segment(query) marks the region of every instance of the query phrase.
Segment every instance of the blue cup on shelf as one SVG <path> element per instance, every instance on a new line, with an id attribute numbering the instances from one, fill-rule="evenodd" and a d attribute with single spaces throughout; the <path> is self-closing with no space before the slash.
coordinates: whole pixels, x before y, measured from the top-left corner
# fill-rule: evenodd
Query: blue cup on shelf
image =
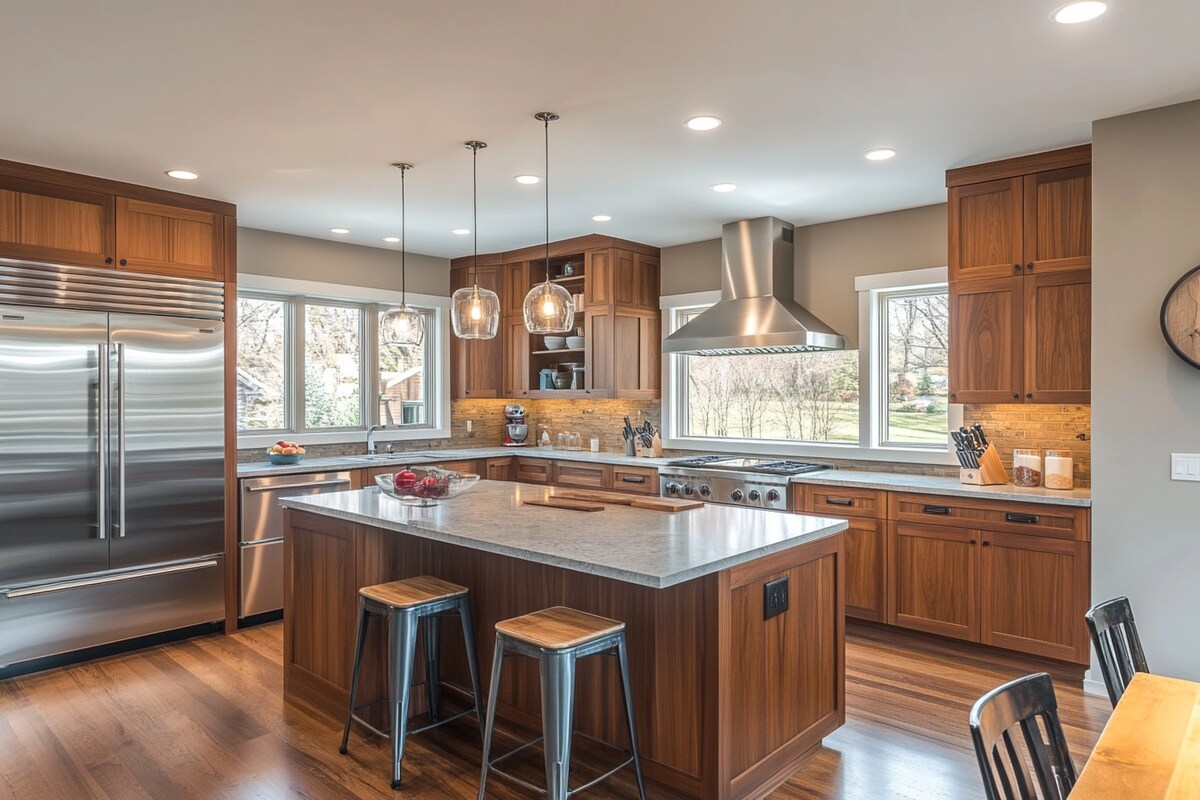
<path id="1" fill-rule="evenodd" d="M 539 389 L 544 390 L 551 390 L 555 388 L 553 381 L 555 370 L 553 369 L 542 369 L 539 373 Z"/>

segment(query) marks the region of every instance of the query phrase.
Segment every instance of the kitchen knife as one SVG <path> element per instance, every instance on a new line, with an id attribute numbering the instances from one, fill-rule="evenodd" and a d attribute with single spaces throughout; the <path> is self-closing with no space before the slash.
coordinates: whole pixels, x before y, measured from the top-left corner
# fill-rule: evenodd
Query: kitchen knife
<path id="1" fill-rule="evenodd" d="M 974 423 L 972 429 L 975 433 L 981 447 L 984 449 L 988 448 L 989 442 L 985 435 L 982 427 L 980 423 Z"/>

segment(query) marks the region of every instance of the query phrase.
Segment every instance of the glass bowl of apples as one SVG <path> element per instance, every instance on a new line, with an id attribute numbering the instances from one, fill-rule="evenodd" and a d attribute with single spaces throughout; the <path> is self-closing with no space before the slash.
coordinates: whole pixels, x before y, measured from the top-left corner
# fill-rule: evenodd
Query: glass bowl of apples
<path id="1" fill-rule="evenodd" d="M 265 452 L 270 463 L 281 466 L 298 464 L 305 455 L 305 449 L 299 443 L 279 440 Z"/>
<path id="2" fill-rule="evenodd" d="M 481 476 L 477 474 L 456 472 L 435 466 L 409 468 L 376 476 L 376 483 L 383 493 L 407 505 L 423 507 L 436 505 L 439 501 L 456 497 L 468 491 L 477 484 Z"/>

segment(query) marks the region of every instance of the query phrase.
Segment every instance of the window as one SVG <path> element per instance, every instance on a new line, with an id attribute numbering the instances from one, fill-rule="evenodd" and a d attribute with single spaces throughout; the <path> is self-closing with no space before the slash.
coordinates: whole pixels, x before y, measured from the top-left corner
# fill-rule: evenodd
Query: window
<path id="1" fill-rule="evenodd" d="M 369 425 L 382 424 L 392 429 L 414 429 L 414 435 L 433 438 L 446 412 L 432 413 L 445 398 L 441 372 L 432 368 L 442 339 L 438 325 L 445 317 L 433 309 L 421 310 L 426 318 L 426 345 L 416 348 L 395 348 L 381 341 L 380 322 L 387 305 L 344 302 L 315 297 L 244 292 L 238 296 L 238 430 L 243 436 L 289 434 L 314 434 L 327 437 L 319 441 L 349 441 L 358 437 L 343 434 L 363 433 Z M 406 437 L 402 435 L 380 435 L 380 439 Z"/>
<path id="2" fill-rule="evenodd" d="M 859 355 L 857 351 L 747 356 L 680 356 L 683 376 L 680 429 L 684 436 L 816 442 L 856 443 L 859 439 Z M 678 324 L 683 325 L 705 309 L 693 309 L 679 313 Z"/>
<path id="3" fill-rule="evenodd" d="M 863 350 L 752 356 L 671 356 L 666 362 L 664 409 L 668 446 L 838 456 L 833 447 L 842 450 L 888 448 L 909 453 L 882 457 L 942 463 L 948 454 L 948 428 L 960 424 L 961 410 L 948 404 L 948 294 L 944 268 L 862 277 L 855 282 L 860 294 L 860 334 Z M 664 319 L 672 332 L 711 306 L 704 295 L 679 298 L 681 304 L 665 309 Z"/>

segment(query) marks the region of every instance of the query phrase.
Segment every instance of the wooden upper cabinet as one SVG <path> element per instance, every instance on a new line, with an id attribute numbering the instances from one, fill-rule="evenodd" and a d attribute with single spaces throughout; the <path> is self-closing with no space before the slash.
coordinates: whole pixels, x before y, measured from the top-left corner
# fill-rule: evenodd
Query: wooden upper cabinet
<path id="1" fill-rule="evenodd" d="M 501 326 L 501 334 L 503 338 L 504 355 L 502 381 L 502 397 L 522 397 L 528 395 L 530 390 L 538 388 L 538 384 L 531 384 L 529 334 L 525 326 L 523 316 L 518 317 L 506 317 Z"/>
<path id="2" fill-rule="evenodd" d="M 1089 269 L 1091 264 L 1091 166 L 1085 165 L 1025 175 L 1023 188 L 1024 200 L 1024 267 L 1027 273 L 1038 274 L 1049 271 Z"/>
<path id="3" fill-rule="evenodd" d="M 530 262 L 519 262 L 504 265 L 503 269 L 502 290 L 500 294 L 501 300 L 501 312 L 503 316 L 523 317 L 524 301 L 532 285 Z"/>
<path id="4" fill-rule="evenodd" d="M 113 263 L 115 248 L 113 220 L 115 199 L 112 195 L 92 192 L 50 184 L 4 177 L 0 182 L 0 256 L 12 258 L 98 267 L 105 267 Z"/>
<path id="5" fill-rule="evenodd" d="M 587 277 L 585 284 L 585 308 L 610 305 L 614 302 L 613 295 L 614 251 L 610 249 L 600 249 L 586 252 L 585 257 L 585 270 Z"/>
<path id="6" fill-rule="evenodd" d="M 1022 276 L 981 280 L 952 282 L 950 286 L 950 326 L 949 379 L 950 401 L 957 403 L 1009 403 L 1021 401 L 1023 382 L 1023 317 Z"/>
<path id="7" fill-rule="evenodd" d="M 980 580 L 979 531 L 934 525 L 918 525 L 907 523 L 891 523 L 889 554 L 889 571 L 892 583 L 888 621 L 899 626 L 954 638 L 978 641 L 980 628 L 979 593 Z"/>
<path id="8" fill-rule="evenodd" d="M 1090 403 L 1091 277 L 1089 269 L 1067 272 L 1032 273 L 1024 277 L 1024 400 L 1028 402 L 1055 403 Z"/>
<path id="9" fill-rule="evenodd" d="M 224 278 L 223 232 L 222 217 L 213 213 L 118 197 L 116 201 L 116 243 L 118 267 L 122 269 L 185 277 L 219 280 Z"/>
<path id="10" fill-rule="evenodd" d="M 455 399 L 476 398 L 502 398 L 502 371 L 503 359 L 502 340 L 504 324 L 502 319 L 496 337 L 489 339 L 461 339 L 451 333 L 452 395 Z M 501 267 L 497 265 L 480 265 L 476 270 L 464 266 L 453 268 L 451 272 L 451 291 L 476 284 L 500 294 L 502 290 L 501 281 Z"/>
<path id="11" fill-rule="evenodd" d="M 1016 177 L 969 185 L 951 187 L 948 194 L 949 212 L 949 280 L 1004 277 L 1020 273 L 1023 254 L 1023 178 Z"/>

